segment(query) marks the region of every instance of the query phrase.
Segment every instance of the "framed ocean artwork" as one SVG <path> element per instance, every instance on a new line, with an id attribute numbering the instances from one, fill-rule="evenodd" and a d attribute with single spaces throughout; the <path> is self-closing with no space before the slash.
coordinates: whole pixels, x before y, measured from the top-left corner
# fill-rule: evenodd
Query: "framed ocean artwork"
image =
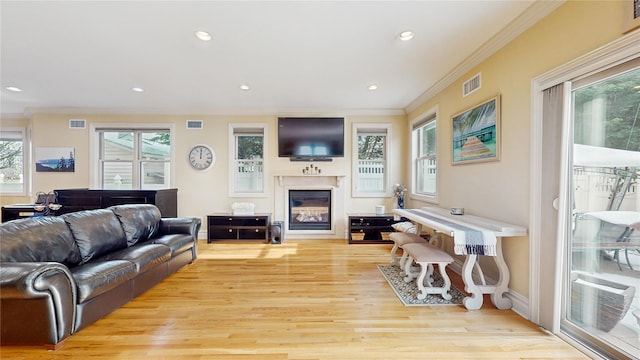
<path id="1" fill-rule="evenodd" d="M 477 162 L 500 160 L 500 95 L 496 95 L 490 99 L 452 116 L 452 161 L 453 165 Z"/>

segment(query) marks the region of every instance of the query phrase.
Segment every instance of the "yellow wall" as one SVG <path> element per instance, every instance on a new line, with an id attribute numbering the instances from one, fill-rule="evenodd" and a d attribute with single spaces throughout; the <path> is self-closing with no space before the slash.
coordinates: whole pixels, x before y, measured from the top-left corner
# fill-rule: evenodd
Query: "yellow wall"
<path id="1" fill-rule="evenodd" d="M 91 125 L 106 123 L 141 124 L 147 123 L 174 124 L 174 131 L 175 181 L 173 187 L 178 188 L 178 215 L 204 217 L 212 212 L 230 211 L 232 202 L 249 201 L 256 204 L 256 212 L 274 212 L 273 206 L 274 174 L 290 173 L 301 174 L 301 168 L 308 163 L 294 162 L 277 156 L 277 115 L 230 116 L 179 115 L 175 116 L 157 115 L 41 114 L 32 117 L 34 147 L 52 147 L 67 146 L 75 148 L 76 168 L 74 173 L 54 173 L 34 172 L 33 191 L 47 191 L 61 188 L 90 187 L 89 148 L 89 134 Z M 229 160 L 228 148 L 230 123 L 268 123 L 267 151 L 268 167 L 267 186 L 269 196 L 252 198 L 232 198 L 228 196 L 229 181 L 228 172 Z M 392 205 L 392 198 L 351 198 L 351 140 L 353 123 L 369 123 L 380 122 L 393 124 L 392 131 L 394 138 L 390 144 L 395 148 L 390 151 L 390 171 L 393 182 L 400 182 L 405 169 L 402 160 L 405 154 L 398 150 L 407 138 L 404 115 L 396 116 L 346 116 L 345 127 L 345 157 L 328 162 L 317 163 L 324 173 L 347 175 L 342 184 L 347 194 L 345 212 L 374 212 L 375 205 L 384 204 L 390 209 Z M 202 143 L 209 145 L 217 154 L 217 160 L 212 169 L 202 172 L 195 171 L 188 165 L 187 154 L 191 146 Z M 69 129 L 68 122 L 70 118 L 87 119 L 87 129 Z M 203 130 L 186 129 L 186 119 L 202 119 L 204 124 Z M 344 238 L 346 220 L 339 216 L 336 237 Z"/>
<path id="2" fill-rule="evenodd" d="M 454 207 L 464 207 L 466 213 L 487 217 L 511 223 L 527 226 L 529 222 L 530 173 L 531 81 L 535 77 L 622 36 L 622 15 L 620 1 L 569 1 L 445 89 L 408 114 L 409 120 L 438 104 L 438 134 L 439 206 L 446 208 Z M 451 116 L 484 101 L 497 94 L 501 94 L 501 157 L 500 161 L 451 166 Z M 529 277 L 529 242 L 527 237 L 504 239 L 503 249 L 511 274 L 510 288 L 523 295 L 528 297 Z M 461 94 L 462 83 L 479 72 L 482 72 L 482 88 L 464 99 Z M 429 204 L 413 201 L 411 206 L 424 206 Z M 495 269 L 489 274 L 495 277 Z"/>

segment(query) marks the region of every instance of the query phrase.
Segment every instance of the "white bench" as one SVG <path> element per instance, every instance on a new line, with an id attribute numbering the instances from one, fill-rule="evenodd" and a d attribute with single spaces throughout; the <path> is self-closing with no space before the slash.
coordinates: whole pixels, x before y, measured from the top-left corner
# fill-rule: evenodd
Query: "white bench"
<path id="1" fill-rule="evenodd" d="M 389 237 L 394 243 L 394 244 L 391 250 L 391 265 L 399 265 L 403 270 L 406 257 L 406 252 L 402 251 L 404 252 L 400 258 L 397 253 L 405 244 L 414 243 L 427 243 L 427 240 L 416 234 L 413 233 L 395 232 L 389 235 Z"/>
<path id="2" fill-rule="evenodd" d="M 446 265 L 453 263 L 453 258 L 446 252 L 426 242 L 416 242 L 403 244 L 403 255 L 407 257 L 404 263 L 404 268 L 406 276 L 403 280 L 408 283 L 415 279 L 420 292 L 417 296 L 418 299 L 425 299 L 428 294 L 441 294 L 442 298 L 448 300 L 452 298 L 449 292 L 451 286 L 451 282 L 446 272 Z M 433 286 L 433 278 L 434 264 L 438 265 L 440 274 L 444 281 L 443 287 L 437 287 Z M 420 273 L 412 272 L 412 266 L 413 262 L 417 263 L 420 267 Z M 428 283 L 425 287 L 425 279 Z"/>

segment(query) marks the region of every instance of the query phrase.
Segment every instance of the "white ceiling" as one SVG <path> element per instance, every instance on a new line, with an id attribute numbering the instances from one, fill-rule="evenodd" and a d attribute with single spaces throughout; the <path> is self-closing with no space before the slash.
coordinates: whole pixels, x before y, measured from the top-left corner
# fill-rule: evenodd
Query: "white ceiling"
<path id="1" fill-rule="evenodd" d="M 3 114 L 58 112 L 185 114 L 263 114 L 386 112 L 402 112 L 414 101 L 435 85 L 526 10 L 535 1 L 283 1 L 4 1 L 0 3 L 1 28 L 0 77 L 2 87 L 0 109 Z M 203 42 L 192 36 L 195 30 L 206 30 L 214 36 L 210 42 Z M 404 30 L 415 31 L 414 40 L 400 42 L 397 35 Z M 21 88 L 19 93 L 6 90 L 9 85 Z M 141 94 L 131 91 L 132 86 L 145 89 Z M 250 85 L 251 91 L 239 90 L 241 84 Z M 372 83 L 379 87 L 374 91 L 366 89 Z"/>

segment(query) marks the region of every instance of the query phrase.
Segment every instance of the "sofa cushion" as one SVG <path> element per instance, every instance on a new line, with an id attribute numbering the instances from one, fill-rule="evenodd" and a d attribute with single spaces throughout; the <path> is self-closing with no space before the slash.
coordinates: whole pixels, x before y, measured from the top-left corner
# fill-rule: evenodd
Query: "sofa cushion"
<path id="1" fill-rule="evenodd" d="M 0 261 L 17 262 L 58 262 L 70 267 L 77 265 L 81 262 L 81 254 L 67 225 L 62 218 L 46 216 L 22 219 L 7 222 L 0 224 Z"/>
<path id="2" fill-rule="evenodd" d="M 105 261 L 99 260 L 84 264 L 73 269 L 71 271 L 77 285 L 78 295 L 78 303 L 82 303 L 106 292 L 114 288 L 135 277 L 137 273 L 135 265 L 131 261 L 121 260 Z"/>
<path id="3" fill-rule="evenodd" d="M 126 260 L 131 262 L 136 266 L 136 270 L 139 274 L 145 272 L 149 269 L 166 262 L 171 259 L 171 251 L 168 246 L 157 244 L 145 244 L 127 248 L 104 256 L 102 259 L 107 260 Z"/>
<path id="4" fill-rule="evenodd" d="M 82 257 L 82 263 L 85 263 L 92 259 L 97 258 L 103 255 L 127 247 L 126 237 L 122 227 L 116 216 L 111 210 L 105 209 L 98 209 L 96 210 L 88 210 L 65 214 L 61 216 L 70 228 Z"/>
<path id="5" fill-rule="evenodd" d="M 147 204 L 138 204 L 134 205 L 118 205 L 108 208 L 113 211 L 118 218 L 125 232 L 128 246 L 132 246 L 139 241 L 145 241 L 153 237 L 158 231 L 161 214 L 159 210 L 155 205 Z"/>
<path id="6" fill-rule="evenodd" d="M 149 243 L 157 244 L 161 244 L 169 247 L 171 250 L 172 257 L 191 248 L 195 246 L 193 236 L 186 234 L 168 234 L 152 239 Z"/>

